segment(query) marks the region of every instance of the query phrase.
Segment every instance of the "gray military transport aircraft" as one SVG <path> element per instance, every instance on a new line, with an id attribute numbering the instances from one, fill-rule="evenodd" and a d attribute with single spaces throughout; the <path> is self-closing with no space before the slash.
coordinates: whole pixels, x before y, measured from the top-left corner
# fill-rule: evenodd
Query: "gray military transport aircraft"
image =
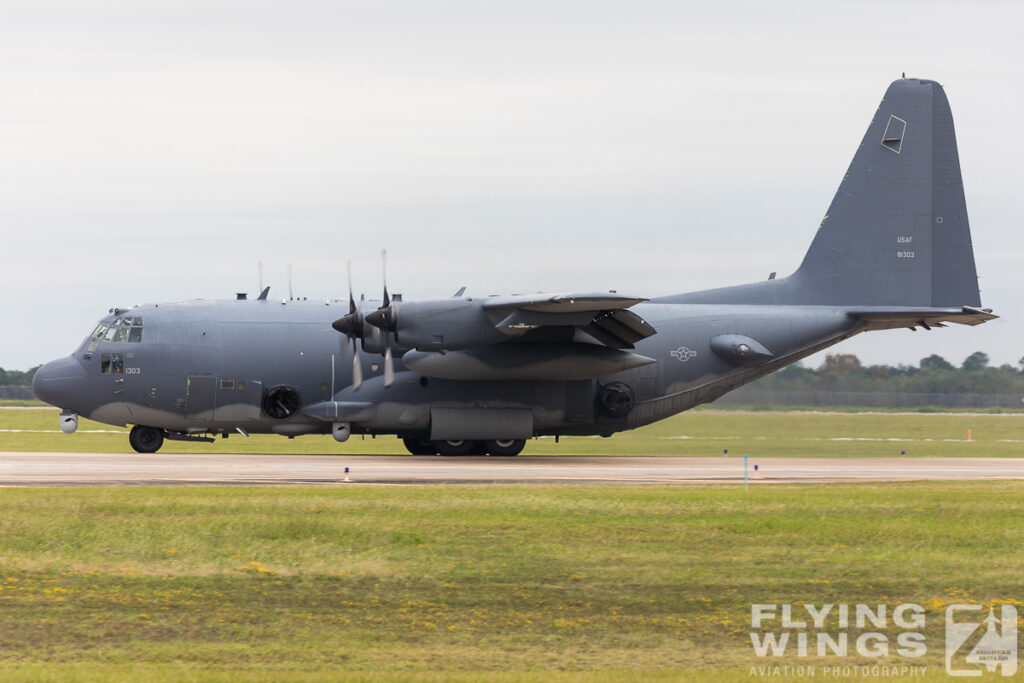
<path id="1" fill-rule="evenodd" d="M 413 455 L 519 454 L 527 439 L 542 435 L 611 435 L 677 414 L 862 332 L 904 327 L 929 329 L 949 323 L 975 325 L 997 317 L 981 305 L 951 111 L 942 87 L 932 80 L 900 79 L 890 85 L 799 268 L 790 277 L 651 299 L 610 292 L 470 297 L 460 292 L 447 300 L 405 301 L 384 291 L 382 301 L 355 300 L 349 287 L 349 301 L 270 300 L 267 288 L 255 299 L 154 304 L 112 309 L 72 355 L 42 365 L 33 379 L 37 397 L 62 409 L 61 428 L 75 432 L 79 415 L 113 425 L 133 424 L 128 441 L 137 452 L 155 453 L 165 440 L 212 441 L 214 435 L 273 433 L 289 436 L 332 433 L 339 442 L 354 434 L 397 434 Z"/>

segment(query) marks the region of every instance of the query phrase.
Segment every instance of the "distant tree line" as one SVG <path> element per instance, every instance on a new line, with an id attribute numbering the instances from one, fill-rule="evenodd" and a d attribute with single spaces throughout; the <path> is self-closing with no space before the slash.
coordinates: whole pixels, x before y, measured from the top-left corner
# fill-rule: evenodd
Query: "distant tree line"
<path id="1" fill-rule="evenodd" d="M 36 366 L 26 371 L 6 370 L 0 367 L 0 386 L 30 386 L 34 375 L 36 371 L 40 366 Z"/>
<path id="2" fill-rule="evenodd" d="M 1019 361 L 1017 367 L 1007 364 L 996 367 L 991 366 L 989 356 L 979 350 L 968 356 L 958 368 L 940 355 L 934 354 L 922 359 L 918 367 L 900 364 L 895 366 L 879 365 L 864 366 L 855 354 L 829 354 L 816 370 L 797 364 L 789 366 L 756 382 L 759 389 L 781 391 L 883 392 L 894 393 L 919 393 L 1024 394 L 1024 357 Z"/>

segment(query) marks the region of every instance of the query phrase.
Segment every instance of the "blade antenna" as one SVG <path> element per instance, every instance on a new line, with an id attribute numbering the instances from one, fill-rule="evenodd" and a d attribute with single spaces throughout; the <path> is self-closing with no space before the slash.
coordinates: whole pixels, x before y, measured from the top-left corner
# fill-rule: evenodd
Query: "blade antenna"
<path id="1" fill-rule="evenodd" d="M 387 285 L 386 269 L 387 261 L 387 250 L 385 249 L 381 251 L 382 263 L 383 289 L 383 297 L 382 308 L 387 308 L 390 304 L 390 299 L 388 294 Z"/>

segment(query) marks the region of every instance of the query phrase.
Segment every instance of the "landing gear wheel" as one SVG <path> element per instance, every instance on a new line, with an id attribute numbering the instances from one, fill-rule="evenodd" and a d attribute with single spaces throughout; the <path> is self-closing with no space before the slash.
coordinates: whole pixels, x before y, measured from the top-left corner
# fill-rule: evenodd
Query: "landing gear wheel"
<path id="1" fill-rule="evenodd" d="M 474 454 L 478 448 L 477 442 L 469 440 L 442 440 L 433 442 L 439 453 L 444 456 L 464 456 Z"/>
<path id="2" fill-rule="evenodd" d="M 485 447 L 490 456 L 510 457 L 518 455 L 525 446 L 525 440 L 521 439 L 515 440 L 491 440 L 484 442 Z"/>
<path id="3" fill-rule="evenodd" d="M 130 444 L 134 450 L 140 453 L 154 453 L 160 449 L 164 441 L 164 434 L 162 430 L 152 427 L 136 425 L 130 430 L 129 439 Z"/>
<path id="4" fill-rule="evenodd" d="M 413 455 L 436 455 L 438 451 L 437 447 L 433 441 L 410 438 L 402 438 L 403 442 L 407 450 Z"/>

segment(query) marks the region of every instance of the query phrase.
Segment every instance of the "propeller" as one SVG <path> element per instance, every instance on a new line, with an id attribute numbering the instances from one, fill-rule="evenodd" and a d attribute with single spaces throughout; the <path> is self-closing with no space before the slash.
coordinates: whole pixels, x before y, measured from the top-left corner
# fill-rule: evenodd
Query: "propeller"
<path id="1" fill-rule="evenodd" d="M 362 370 L 358 352 L 358 340 L 363 339 L 365 344 L 367 333 L 372 338 L 368 340 L 374 349 L 382 349 L 384 365 L 384 387 L 393 386 L 395 375 L 391 333 L 396 330 L 396 312 L 387 288 L 386 273 L 386 250 L 382 250 L 383 295 L 382 306 L 368 314 L 364 315 L 356 304 L 352 291 L 351 262 L 348 263 L 349 313 L 333 322 L 332 327 L 352 340 L 353 364 L 353 390 L 358 390 L 362 383 Z M 395 302 L 400 300 L 396 294 Z"/>
<path id="2" fill-rule="evenodd" d="M 349 313 L 332 323 L 332 328 L 345 335 L 351 341 L 353 366 L 352 371 L 352 382 L 353 390 L 358 390 L 362 383 L 362 369 L 358 349 L 358 340 L 362 338 L 365 330 L 364 319 L 355 302 L 352 287 L 351 260 L 347 265 L 347 273 L 349 296 Z"/>
<path id="3" fill-rule="evenodd" d="M 383 347 L 384 367 L 384 387 L 390 387 L 394 382 L 394 368 L 392 347 L 390 333 L 396 330 L 396 314 L 387 290 L 386 265 L 386 250 L 382 250 L 381 255 L 382 259 L 383 293 L 382 306 L 375 311 L 365 316 L 365 322 L 371 325 L 384 333 Z"/>

